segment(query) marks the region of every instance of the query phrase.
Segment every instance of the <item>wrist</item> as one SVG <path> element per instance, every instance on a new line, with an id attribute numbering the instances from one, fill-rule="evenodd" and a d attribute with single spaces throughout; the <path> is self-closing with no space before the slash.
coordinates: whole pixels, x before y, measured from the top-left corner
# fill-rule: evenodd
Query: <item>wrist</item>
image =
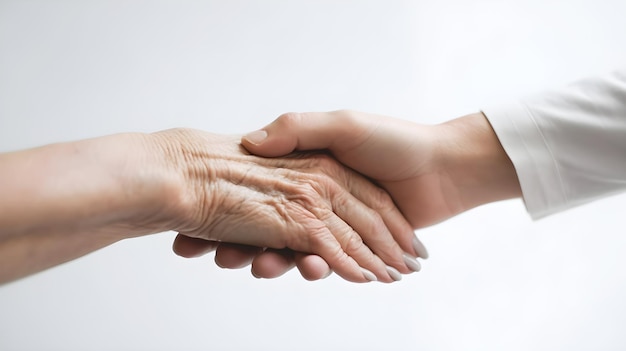
<path id="1" fill-rule="evenodd" d="M 9 172 L 0 172 L 0 229 L 0 283 L 15 279 L 81 256 L 125 238 L 168 230 L 171 217 L 168 200 L 175 198 L 178 183 L 165 166 L 155 141 L 143 134 L 121 134 L 74 142 L 56 144 L 12 153 L 0 154 L 0 165 Z"/>
<path id="2" fill-rule="evenodd" d="M 452 120 L 438 126 L 442 131 L 442 136 L 437 154 L 440 161 L 440 166 L 448 177 L 456 190 L 460 206 L 465 210 L 491 202 L 521 197 L 522 193 L 514 166 L 499 141 L 489 122 L 482 113 L 475 113 Z"/>
<path id="3" fill-rule="evenodd" d="M 157 132 L 149 135 L 151 154 L 150 163 L 155 165 L 158 170 L 158 186 L 161 190 L 158 198 L 153 200 L 159 204 L 155 221 L 168 230 L 181 231 L 191 231 L 203 221 L 203 215 L 205 211 L 210 211 L 205 207 L 214 205 L 214 199 L 211 198 L 216 181 L 219 177 L 213 162 L 215 148 L 224 147 L 223 139 L 216 144 L 215 135 L 185 128 L 178 128 Z M 239 148 L 236 142 L 227 146 L 230 147 Z"/>
<path id="4" fill-rule="evenodd" d="M 169 230 L 173 216 L 170 206 L 176 202 L 176 196 L 180 187 L 175 174 L 168 166 L 158 139 L 149 134 L 135 133 L 124 133 L 76 142 L 71 148 L 78 150 L 71 160 L 77 173 L 83 173 L 83 180 L 74 184 L 75 194 L 75 216 L 69 218 L 69 222 L 81 223 L 82 227 L 94 233 L 98 233 L 115 241 Z M 67 184 L 68 190 L 73 185 Z"/>
<path id="5" fill-rule="evenodd" d="M 121 139 L 117 146 L 118 152 L 126 156 L 121 160 L 113 161 L 118 164 L 116 176 L 119 180 L 120 197 L 126 201 L 121 205 L 125 215 L 119 218 L 121 224 L 126 230 L 120 232 L 122 239 L 156 233 L 175 229 L 176 222 L 180 215 L 181 205 L 184 201 L 183 191 L 184 187 L 183 175 L 180 168 L 181 156 L 179 150 L 168 138 L 163 138 L 162 133 L 144 134 L 136 133 L 134 134 L 123 134 L 116 137 Z M 126 145 L 122 150 L 119 145 Z"/>
<path id="6" fill-rule="evenodd" d="M 120 134 L 74 142 L 62 143 L 1 155 L 0 164 L 13 171 L 0 174 L 0 190 L 5 200 L 0 205 L 0 223 L 3 229 L 2 237 L 6 238 L 17 235 L 58 233 L 94 235 L 101 235 L 107 241 L 138 235 L 147 231 L 142 226 L 148 223 L 163 206 L 167 186 L 166 173 L 161 170 L 148 137 L 141 134 Z"/>

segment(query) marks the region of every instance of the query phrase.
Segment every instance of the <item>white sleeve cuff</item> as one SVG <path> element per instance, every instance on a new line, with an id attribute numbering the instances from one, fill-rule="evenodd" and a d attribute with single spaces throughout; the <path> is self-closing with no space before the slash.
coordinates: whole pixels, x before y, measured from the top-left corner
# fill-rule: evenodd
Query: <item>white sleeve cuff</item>
<path id="1" fill-rule="evenodd" d="M 557 163 L 541 131 L 531 113 L 524 104 L 519 102 L 513 104 L 488 108 L 483 111 L 492 126 L 504 149 L 514 165 L 520 184 L 526 209 L 533 219 L 538 219 L 562 210 L 567 206 L 567 200 Z"/>

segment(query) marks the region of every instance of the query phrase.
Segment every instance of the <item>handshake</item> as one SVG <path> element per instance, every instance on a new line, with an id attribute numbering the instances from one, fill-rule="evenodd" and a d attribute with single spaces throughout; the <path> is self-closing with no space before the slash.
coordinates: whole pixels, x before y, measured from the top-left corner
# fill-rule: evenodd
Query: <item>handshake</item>
<path id="1" fill-rule="evenodd" d="M 400 280 L 404 274 L 420 271 L 419 258 L 426 259 L 429 255 L 413 230 L 428 226 L 484 203 L 522 196 L 514 168 L 485 117 L 480 112 L 436 126 L 425 126 L 406 121 L 351 111 L 336 111 L 325 113 L 287 113 L 266 127 L 241 137 L 241 146 L 216 136 L 180 130 L 180 145 L 200 145 L 205 138 L 206 159 L 220 159 L 220 163 L 198 172 L 188 172 L 189 196 L 206 193 L 207 181 L 216 177 L 218 184 L 211 185 L 213 197 L 207 207 L 199 206 L 198 220 L 185 219 L 184 224 L 198 223 L 180 230 L 173 247 L 176 253 L 185 257 L 194 257 L 216 250 L 215 262 L 223 268 L 241 268 L 252 264 L 252 274 L 259 278 L 275 278 L 296 266 L 304 278 L 310 280 L 322 279 L 333 272 L 352 282 L 391 282 Z M 184 154 L 202 154 L 185 150 Z"/>
<path id="2" fill-rule="evenodd" d="M 216 250 L 216 264 L 226 268 L 240 268 L 251 264 L 255 277 L 274 278 L 296 266 L 306 280 L 322 279 L 334 271 L 349 282 L 398 281 L 402 275 L 421 270 L 418 258 L 426 259 L 429 254 L 413 232 L 480 205 L 521 196 L 523 185 L 525 206 L 533 218 L 549 215 L 606 196 L 626 191 L 626 137 L 626 72 L 618 72 L 588 80 L 493 111 L 472 114 L 437 125 L 428 125 L 351 111 L 285 114 L 264 128 L 239 138 L 186 129 L 174 129 L 151 134 L 129 133 L 0 154 L 0 276 L 1 284 L 67 261 L 124 239 L 172 230 L 178 232 L 173 248 L 179 256 L 194 257 Z"/>
<path id="3" fill-rule="evenodd" d="M 124 239 L 172 230 L 178 232 L 172 249 L 180 256 L 195 257 L 216 250 L 216 264 L 226 268 L 240 268 L 251 264 L 254 277 L 275 278 L 296 266 L 306 280 L 322 279 L 332 272 L 351 282 L 392 282 L 420 269 L 418 258 L 428 258 L 427 251 L 415 235 L 414 230 L 428 226 L 484 203 L 521 196 L 520 186 L 513 166 L 484 115 L 476 113 L 438 125 L 428 126 L 391 118 L 350 111 L 336 111 L 325 113 L 291 113 L 283 115 L 266 127 L 240 138 L 187 129 L 175 129 L 150 134 L 128 133 L 48 146 L 0 155 L 0 167 L 9 171 L 0 175 L 0 283 L 7 282 L 75 258 Z"/>

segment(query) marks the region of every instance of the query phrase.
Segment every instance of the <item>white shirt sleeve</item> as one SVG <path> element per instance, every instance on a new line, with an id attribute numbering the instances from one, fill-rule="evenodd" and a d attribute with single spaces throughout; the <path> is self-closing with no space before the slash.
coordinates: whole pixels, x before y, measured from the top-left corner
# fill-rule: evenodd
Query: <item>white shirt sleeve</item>
<path id="1" fill-rule="evenodd" d="M 514 104 L 487 109 L 483 111 L 489 120 L 505 150 L 513 163 L 519 179 L 526 207 L 531 216 L 536 219 L 600 198 L 626 191 L 626 69 L 604 76 L 580 81 L 562 89 L 524 99 Z"/>

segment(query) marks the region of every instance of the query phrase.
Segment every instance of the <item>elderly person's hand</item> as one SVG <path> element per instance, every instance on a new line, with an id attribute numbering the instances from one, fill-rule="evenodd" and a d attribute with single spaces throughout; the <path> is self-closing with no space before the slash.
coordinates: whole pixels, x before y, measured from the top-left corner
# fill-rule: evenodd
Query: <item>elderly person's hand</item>
<path id="1" fill-rule="evenodd" d="M 57 144 L 29 150 L 0 155 L 0 163 L 5 171 L 0 174 L 0 263 L 0 282 L 12 280 L 74 258 L 123 239 L 171 230 L 180 232 L 174 248 L 180 253 L 191 253 L 186 248 L 191 241 L 210 245 L 214 242 L 225 242 L 281 250 L 285 249 L 319 255 L 343 278 L 356 282 L 378 281 L 389 282 L 399 279 L 400 274 L 413 271 L 406 264 L 406 252 L 412 253 L 413 231 L 386 193 L 355 172 L 339 164 L 330 156 L 323 154 L 296 154 L 284 158 L 268 159 L 250 155 L 239 144 L 239 137 L 228 137 L 189 129 L 176 129 L 150 134 L 122 134 L 70 143 Z"/>
<path id="2" fill-rule="evenodd" d="M 405 265 L 404 251 L 412 251 L 413 230 L 384 191 L 353 171 L 339 164 L 330 156 L 323 154 L 296 154 L 285 158 L 267 159 L 249 155 L 239 144 L 239 137 L 229 137 L 189 130 L 176 130 L 159 133 L 155 136 L 165 138 L 170 162 L 179 172 L 182 187 L 178 204 L 172 208 L 173 220 L 171 228 L 186 237 L 280 249 L 286 248 L 302 252 L 314 253 L 324 258 L 333 270 L 345 279 L 356 282 L 375 280 L 390 282 L 399 278 L 398 272 L 407 273 L 413 271 Z"/>
<path id="3" fill-rule="evenodd" d="M 415 229 L 431 225 L 479 205 L 499 200 L 522 196 L 514 168 L 486 118 L 480 113 L 469 115 L 438 125 L 424 125 L 398 119 L 352 111 L 335 111 L 322 113 L 290 113 L 283 115 L 262 130 L 251 133 L 242 139 L 242 143 L 250 152 L 267 157 L 276 157 L 298 150 L 312 150 L 323 149 L 332 153 L 339 161 L 373 180 L 390 194 L 395 203 Z M 217 247 L 216 257 L 225 267 L 238 268 L 252 261 L 254 274 L 263 277 L 275 277 L 293 267 L 294 261 L 304 276 L 310 279 L 320 279 L 328 273 L 328 266 L 318 257 L 287 252 L 255 252 L 235 246 Z M 428 257 L 424 248 L 415 238 L 415 253 L 424 258 Z"/>

